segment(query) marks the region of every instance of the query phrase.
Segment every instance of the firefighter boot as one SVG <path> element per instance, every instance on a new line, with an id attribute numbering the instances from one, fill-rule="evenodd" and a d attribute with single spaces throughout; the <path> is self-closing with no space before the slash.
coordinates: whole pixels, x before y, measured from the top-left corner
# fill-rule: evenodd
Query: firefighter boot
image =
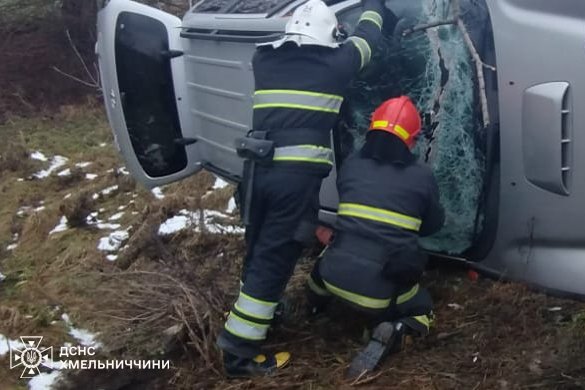
<path id="1" fill-rule="evenodd" d="M 372 336 L 367 346 L 362 350 L 358 354 L 351 362 L 347 375 L 348 379 L 356 378 L 366 373 L 373 371 L 388 354 L 401 351 L 404 341 L 406 328 L 403 323 L 399 322 L 382 322 L 374 328 Z"/>
<path id="2" fill-rule="evenodd" d="M 224 351 L 223 355 L 224 369 L 228 378 L 246 378 L 271 375 L 278 369 L 282 368 L 287 365 L 290 360 L 290 354 L 287 352 L 281 352 L 271 355 L 260 354 L 253 358 L 242 358 Z"/>

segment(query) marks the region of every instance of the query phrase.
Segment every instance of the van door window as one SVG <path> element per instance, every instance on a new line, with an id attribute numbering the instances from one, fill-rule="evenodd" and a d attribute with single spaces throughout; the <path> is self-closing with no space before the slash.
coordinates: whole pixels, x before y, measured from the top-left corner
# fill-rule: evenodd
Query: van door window
<path id="1" fill-rule="evenodd" d="M 162 177 L 181 171 L 187 166 L 187 156 L 184 146 L 176 144 L 175 140 L 182 138 L 174 91 L 170 60 L 164 54 L 169 51 L 168 33 L 164 24 L 154 18 L 129 12 L 124 12 L 119 15 L 116 25 L 116 64 L 121 101 L 128 131 L 134 151 L 144 171 L 151 177 Z"/>

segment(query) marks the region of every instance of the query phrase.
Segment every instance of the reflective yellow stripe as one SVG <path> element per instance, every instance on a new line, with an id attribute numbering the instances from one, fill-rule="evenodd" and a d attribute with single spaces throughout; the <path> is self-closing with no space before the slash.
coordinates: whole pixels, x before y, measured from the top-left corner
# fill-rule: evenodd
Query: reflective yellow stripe
<path id="1" fill-rule="evenodd" d="M 423 315 L 419 316 L 415 316 L 411 318 L 415 319 L 418 322 L 425 326 L 427 328 L 431 327 L 430 326 L 430 320 L 428 316 L 426 315 Z"/>
<path id="2" fill-rule="evenodd" d="M 332 113 L 339 113 L 339 109 L 332 109 L 306 105 L 299 104 L 279 103 L 268 103 L 264 104 L 257 104 L 253 106 L 253 109 L 272 108 L 280 108 L 301 109 L 315 111 L 327 112 Z"/>
<path id="3" fill-rule="evenodd" d="M 333 165 L 333 151 L 329 148 L 313 145 L 295 145 L 293 146 L 277 147 L 274 151 L 273 161 L 277 161 L 306 162 Z"/>
<path id="4" fill-rule="evenodd" d="M 372 126 L 373 129 L 381 128 L 383 129 L 387 129 L 388 127 L 392 127 L 395 132 L 396 132 L 398 136 L 404 140 L 407 140 L 410 136 L 410 135 L 404 128 L 399 125 L 390 124 L 388 121 L 384 121 L 382 120 L 380 121 L 375 121 Z"/>
<path id="5" fill-rule="evenodd" d="M 419 284 L 415 284 L 410 290 L 405 293 L 401 294 L 397 299 L 397 304 L 399 305 L 404 303 L 408 301 L 413 298 L 419 292 L 419 288 L 420 288 Z"/>
<path id="6" fill-rule="evenodd" d="M 272 90 L 257 90 L 254 94 L 254 109 L 273 108 L 282 108 L 299 109 L 317 111 L 332 113 L 339 113 L 343 100 L 342 96 L 309 91 L 291 90 L 276 89 Z"/>
<path id="7" fill-rule="evenodd" d="M 239 337 L 250 340 L 264 340 L 266 336 L 269 325 L 262 324 L 258 324 L 247 320 L 240 317 L 233 312 L 231 312 L 224 326 L 227 331 Z"/>
<path id="8" fill-rule="evenodd" d="M 403 128 L 399 125 L 394 125 L 394 130 L 403 140 L 407 140 L 410 136 L 410 134 Z"/>
<path id="9" fill-rule="evenodd" d="M 390 304 L 392 298 L 384 299 L 380 299 L 372 298 L 364 296 L 344 290 L 324 281 L 327 288 L 330 292 L 346 300 L 363 307 L 373 309 L 383 309 L 387 308 Z"/>
<path id="10" fill-rule="evenodd" d="M 368 64 L 371 58 L 371 49 L 367 41 L 360 37 L 355 36 L 351 36 L 348 41 L 352 42 L 359 52 L 361 57 L 361 62 L 360 69 L 364 67 L 364 66 Z"/>
<path id="11" fill-rule="evenodd" d="M 377 12 L 369 10 L 371 11 L 366 11 L 362 13 L 358 21 L 358 23 L 364 20 L 370 21 L 371 22 L 378 26 L 380 30 L 382 29 L 383 21 L 382 15 L 381 17 Z"/>
<path id="12" fill-rule="evenodd" d="M 318 295 L 323 296 L 327 296 L 332 295 L 327 290 L 321 287 L 315 282 L 311 276 L 309 276 L 308 283 L 309 288 L 315 293 Z"/>
<path id="13" fill-rule="evenodd" d="M 255 91 L 255 95 L 278 94 L 292 94 L 305 95 L 310 96 L 323 97 L 331 99 L 343 101 L 343 97 L 339 95 L 328 94 L 315 92 L 311 91 L 293 90 L 275 89 L 270 90 L 259 90 Z"/>
<path id="14" fill-rule="evenodd" d="M 339 203 L 338 215 L 343 216 L 348 216 L 371 220 L 392 225 L 403 228 L 408 230 L 419 231 L 422 220 L 392 211 L 373 207 L 354 203 Z"/>
<path id="15" fill-rule="evenodd" d="M 384 309 L 390 306 L 391 298 L 385 299 L 372 298 L 358 294 L 342 289 L 331 284 L 324 280 L 324 283 L 329 291 L 339 297 L 365 308 L 374 309 Z M 419 284 L 417 284 L 408 291 L 402 294 L 397 297 L 397 304 L 402 304 L 413 298 L 419 292 Z"/>
<path id="16" fill-rule="evenodd" d="M 239 297 L 234 306 L 236 310 L 250 317 L 264 320 L 268 320 L 272 319 L 277 306 L 277 302 L 269 302 L 260 300 L 252 297 L 240 291 Z"/>

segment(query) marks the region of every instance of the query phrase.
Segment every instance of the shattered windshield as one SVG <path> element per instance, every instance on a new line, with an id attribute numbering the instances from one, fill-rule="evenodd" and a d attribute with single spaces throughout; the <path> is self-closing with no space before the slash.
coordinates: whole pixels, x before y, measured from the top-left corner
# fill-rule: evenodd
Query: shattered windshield
<path id="1" fill-rule="evenodd" d="M 431 166 L 439 185 L 442 203 L 446 212 L 446 223 L 443 229 L 433 236 L 421 240 L 422 246 L 428 250 L 453 254 L 460 254 L 470 247 L 481 225 L 482 218 L 480 206 L 485 170 L 485 131 L 482 120 L 475 67 L 472 57 L 461 32 L 456 26 L 448 25 L 428 29 L 403 36 L 404 31 L 414 26 L 453 18 L 449 0 L 427 0 L 404 2 L 389 1 L 398 20 L 391 32 L 387 32 L 372 62 L 351 87 L 346 99 L 339 127 L 343 149 L 342 155 L 346 155 L 363 144 L 371 113 L 383 100 L 404 94 L 410 96 L 417 105 L 426 122 L 425 135 L 418 142 L 416 154 Z M 487 8 L 483 0 L 461 0 L 461 16 L 480 55 L 487 50 L 484 44 L 491 36 L 490 25 Z M 355 11 L 349 11 L 339 18 L 344 25 L 355 23 Z"/>

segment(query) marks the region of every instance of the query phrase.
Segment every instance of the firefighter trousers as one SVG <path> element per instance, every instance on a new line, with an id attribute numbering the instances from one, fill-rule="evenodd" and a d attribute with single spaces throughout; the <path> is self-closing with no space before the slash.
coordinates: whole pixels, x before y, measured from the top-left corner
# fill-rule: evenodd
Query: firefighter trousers
<path id="1" fill-rule="evenodd" d="M 352 287 L 369 282 L 361 278 L 357 272 L 352 282 L 346 286 L 335 286 L 329 285 L 322 275 L 320 269 L 322 258 L 315 265 L 309 277 L 308 284 L 308 298 L 309 304 L 318 307 L 322 310 L 334 297 L 344 301 L 352 307 L 364 313 L 369 319 L 373 327 L 382 322 L 402 321 L 412 330 L 421 335 L 428 335 L 433 317 L 433 304 L 432 299 L 428 291 L 417 283 L 411 286 L 396 286 L 389 279 L 387 282 L 390 289 L 396 291 L 387 298 L 387 305 L 380 305 L 376 309 L 366 306 L 365 302 L 369 302 L 369 297 L 358 295 Z"/>
<path id="2" fill-rule="evenodd" d="M 246 229 L 247 252 L 244 260 L 241 283 L 241 289 L 237 300 L 218 339 L 218 345 L 221 349 L 237 356 L 250 358 L 256 356 L 259 352 L 277 305 L 293 272 L 304 246 L 299 240 L 298 229 L 308 218 L 317 222 L 318 198 L 322 177 L 314 174 L 277 167 L 257 166 L 254 174 L 252 200 L 250 211 L 250 222 Z"/>

